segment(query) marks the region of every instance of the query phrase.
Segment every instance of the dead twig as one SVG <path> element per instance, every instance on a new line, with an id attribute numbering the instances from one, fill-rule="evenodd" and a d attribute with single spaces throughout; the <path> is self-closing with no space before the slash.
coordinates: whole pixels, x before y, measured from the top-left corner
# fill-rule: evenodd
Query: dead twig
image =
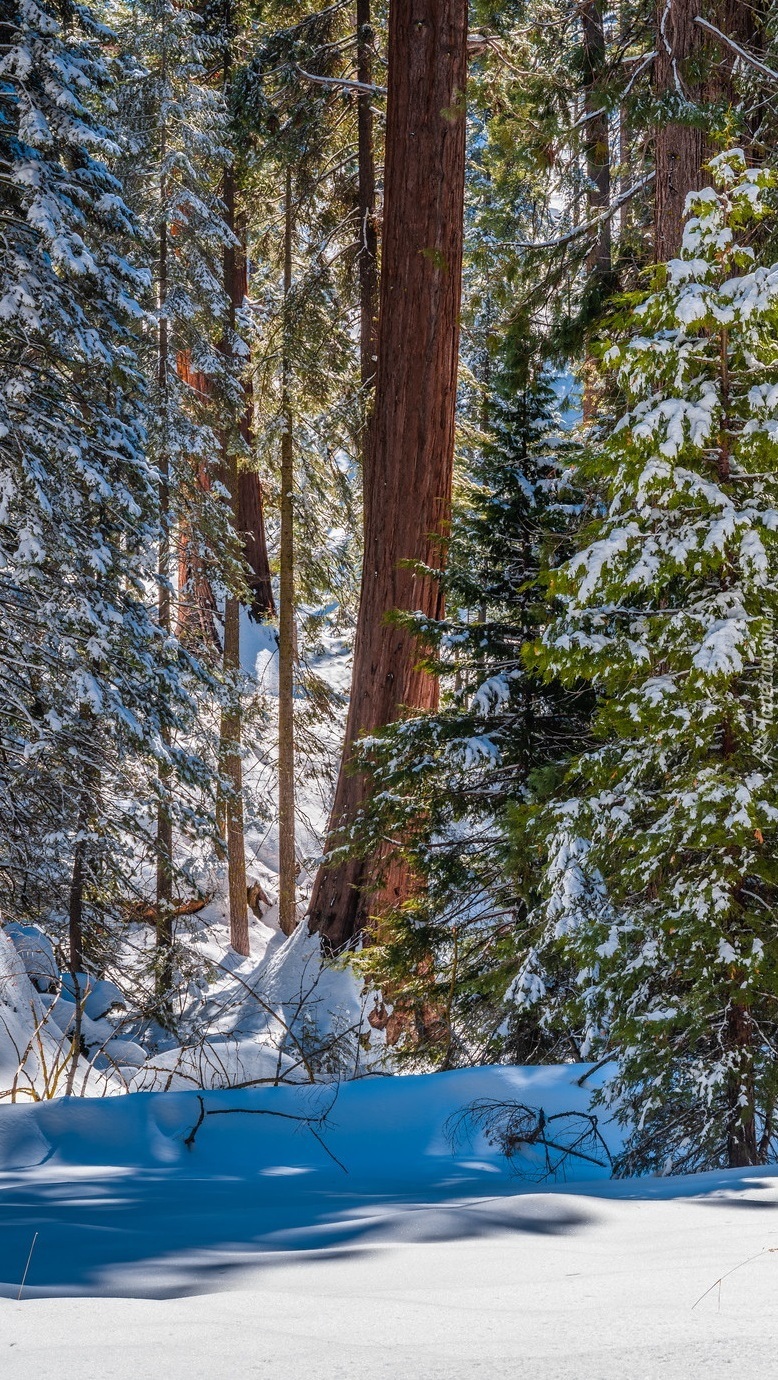
<path id="1" fill-rule="evenodd" d="M 231 1107 L 206 1109 L 204 1097 L 197 1093 L 200 1108 L 197 1120 L 182 1143 L 189 1149 L 193 1148 L 198 1131 L 207 1117 L 222 1115 L 234 1115 L 267 1116 L 292 1121 L 302 1125 L 307 1129 L 332 1161 L 341 1169 L 343 1173 L 348 1174 L 347 1168 L 327 1145 L 317 1129 L 326 1125 L 330 1113 L 337 1099 L 337 1087 L 335 1093 L 326 1109 L 314 1116 L 297 1114 L 266 1108 Z"/>

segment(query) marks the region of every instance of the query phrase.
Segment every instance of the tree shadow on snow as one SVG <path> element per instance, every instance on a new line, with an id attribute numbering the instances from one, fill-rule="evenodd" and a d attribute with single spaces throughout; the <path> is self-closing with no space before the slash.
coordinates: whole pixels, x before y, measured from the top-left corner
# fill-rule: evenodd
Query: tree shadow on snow
<path id="1" fill-rule="evenodd" d="M 551 1194 L 515 1197 L 516 1181 L 506 1180 L 503 1193 L 487 1198 L 463 1199 L 464 1183 L 415 1195 L 399 1192 L 382 1195 L 322 1186 L 279 1192 L 272 1182 L 233 1178 L 181 1178 L 171 1171 L 85 1176 L 67 1180 L 16 1182 L 3 1187 L 0 1235 L 0 1297 L 17 1297 L 33 1237 L 37 1233 L 24 1288 L 24 1298 L 78 1295 L 155 1298 L 160 1299 L 213 1291 L 242 1271 L 301 1260 L 342 1260 L 394 1245 L 450 1242 L 481 1239 L 508 1232 L 559 1235 L 586 1227 L 594 1217 L 589 1207 Z"/>

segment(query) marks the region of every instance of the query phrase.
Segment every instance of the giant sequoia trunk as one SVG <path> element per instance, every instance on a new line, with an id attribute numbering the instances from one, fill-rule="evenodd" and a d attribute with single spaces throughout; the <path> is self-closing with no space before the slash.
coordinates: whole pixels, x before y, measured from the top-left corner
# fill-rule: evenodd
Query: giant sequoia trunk
<path id="1" fill-rule="evenodd" d="M 389 620 L 393 610 L 419 611 L 436 618 L 443 609 L 437 580 L 412 568 L 412 562 L 439 566 L 449 522 L 458 352 L 464 192 L 467 0 L 391 0 L 389 28 L 389 85 L 386 140 L 385 195 L 376 391 L 365 492 L 365 554 L 346 742 L 331 822 L 330 844 L 338 841 L 366 798 L 367 779 L 347 770 L 356 739 L 395 720 L 403 710 L 433 709 L 437 702 L 437 682 L 420 667 L 417 639 Z M 371 867 L 354 860 L 319 871 L 311 901 L 309 923 L 334 951 L 351 942 L 368 919 Z M 402 877 L 394 877 L 394 893 L 402 893 Z"/>

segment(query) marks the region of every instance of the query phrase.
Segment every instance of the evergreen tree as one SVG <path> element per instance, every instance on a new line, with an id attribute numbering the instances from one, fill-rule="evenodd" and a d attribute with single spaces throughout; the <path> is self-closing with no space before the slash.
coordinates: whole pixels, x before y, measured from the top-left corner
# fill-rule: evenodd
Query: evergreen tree
<path id="1" fill-rule="evenodd" d="M 110 166 L 119 157 L 117 138 L 97 117 L 114 99 L 102 50 L 109 36 L 81 6 L 68 11 L 64 26 L 50 8 L 24 0 L 4 17 L 1 77 L 4 239 L 0 253 L 2 357 L 2 601 L 4 610 L 2 716 L 3 867 L 8 881 L 5 905 L 16 915 L 70 916 L 70 968 L 80 969 L 88 952 L 97 963 L 103 924 L 91 924 L 113 889 L 133 887 L 129 858 L 149 841 L 148 784 L 164 763 L 180 781 L 204 782 L 204 766 L 189 749 L 165 741 L 192 719 L 191 664 L 157 623 L 155 555 L 159 528 L 158 474 L 146 451 L 140 298 L 148 291 L 149 273 L 133 265 L 137 231 Z"/>
<path id="2" fill-rule="evenodd" d="M 225 103 L 209 79 L 208 68 L 220 59 L 220 43 L 206 32 L 201 15 L 160 0 L 148 0 L 129 9 L 122 17 L 120 116 L 125 155 L 121 169 L 126 192 L 145 229 L 153 261 L 151 316 L 156 328 L 143 355 L 148 382 L 148 455 L 159 471 L 158 616 L 162 631 L 172 633 L 175 592 L 179 626 L 208 662 L 213 660 L 214 645 L 199 626 L 199 582 L 243 589 L 243 574 L 230 510 L 219 484 L 219 435 L 241 398 L 240 374 L 220 347 L 227 307 L 221 260 L 235 238 L 225 222 L 219 187 L 228 156 Z M 172 908 L 175 872 L 173 827 L 177 814 L 175 782 L 164 763 L 156 786 L 158 795 L 156 904 L 160 991 L 171 985 L 173 935 Z M 215 683 L 207 676 L 199 684 L 202 719 L 213 718 Z M 215 640 L 215 598 L 207 619 Z M 174 591 L 174 563 L 184 574 Z"/>
<path id="3" fill-rule="evenodd" d="M 377 790 L 354 831 L 360 845 L 376 848 L 380 839 L 394 839 L 421 884 L 407 905 L 380 920 L 376 939 L 360 960 L 378 986 L 394 999 L 404 1018 L 393 1019 L 391 1035 L 410 1034 L 414 1055 L 425 1052 L 450 1064 L 499 1057 L 532 1058 L 570 1051 L 557 1032 L 544 1033 L 533 1019 L 505 1024 L 504 997 L 523 941 L 537 879 L 528 874 L 518 887 L 506 860 L 506 816 L 539 776 L 558 771 L 585 734 L 590 696 L 547 683 L 521 663 L 522 645 L 538 636 L 549 616 L 537 579 L 541 565 L 561 560 L 578 507 L 570 476 L 578 447 L 559 413 L 552 376 L 528 345 L 525 331 L 518 329 L 504 342 L 492 396 L 493 425 L 470 461 L 469 475 L 459 484 L 445 587 L 451 614 L 443 621 L 408 619 L 423 643 L 436 649 L 432 669 L 443 678 L 443 707 L 435 714 L 409 718 L 367 741 L 363 754 L 376 774 Z"/>
<path id="4" fill-rule="evenodd" d="M 757 1163 L 773 1148 L 778 990 L 776 827 L 775 615 L 778 596 L 778 361 L 775 350 L 778 268 L 759 266 L 750 240 L 769 207 L 770 174 L 748 169 L 739 150 L 712 160 L 715 185 L 692 197 L 680 256 L 670 262 L 657 289 L 633 312 L 626 339 L 605 354 L 626 395 L 627 410 L 592 449 L 587 468 L 601 493 L 578 553 L 549 579 L 563 610 L 530 654 L 530 662 L 567 681 L 589 680 L 598 692 L 597 746 L 576 759 L 554 811 L 541 811 L 538 824 L 548 843 L 549 932 L 579 970 L 577 1010 L 591 1053 L 613 1050 L 618 1062 L 610 1090 L 618 1115 L 631 1130 L 622 1169 L 688 1170 L 712 1165 Z M 544 995 L 532 961 L 516 987 L 518 998 Z"/>

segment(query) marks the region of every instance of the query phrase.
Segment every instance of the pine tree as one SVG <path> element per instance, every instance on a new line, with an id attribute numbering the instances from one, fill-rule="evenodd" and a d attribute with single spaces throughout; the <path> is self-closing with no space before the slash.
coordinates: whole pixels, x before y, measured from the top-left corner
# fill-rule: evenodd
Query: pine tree
<path id="1" fill-rule="evenodd" d="M 181 812 L 195 829 L 205 827 L 201 804 L 209 773 L 196 752 L 175 739 L 193 724 L 197 669 L 159 625 L 156 606 L 159 473 L 147 454 L 142 301 L 150 287 L 150 274 L 137 265 L 139 233 L 111 167 L 119 161 L 119 138 L 99 120 L 99 112 L 115 113 L 114 94 L 102 47 L 114 39 L 81 6 L 70 11 L 65 29 L 50 8 L 23 1 L 4 19 L 1 77 L 4 239 L 0 256 L 2 357 L 2 599 L 4 611 L 1 780 L 6 914 L 49 918 L 56 929 L 69 919 L 70 969 L 100 965 L 108 938 L 103 916 L 111 896 L 132 894 L 138 863 L 151 844 L 148 804 L 163 769 L 178 786 Z"/>
<path id="2" fill-rule="evenodd" d="M 560 560 L 569 544 L 578 505 L 570 481 L 577 445 L 559 413 L 552 375 L 527 340 L 526 325 L 516 326 L 503 343 L 492 383 L 492 422 L 457 487 L 445 590 L 451 613 L 444 621 L 408 619 L 423 643 L 435 649 L 432 667 L 441 678 L 443 704 L 437 713 L 409 718 L 371 738 L 362 755 L 375 774 L 376 789 L 354 831 L 357 847 L 376 849 L 379 839 L 395 839 L 414 876 L 423 881 L 405 906 L 382 918 L 360 964 L 397 1007 L 388 1033 L 393 1041 L 403 1034 L 415 1058 L 422 1052 L 447 1064 L 511 1055 L 535 1059 L 560 1047 L 556 1032 L 545 1033 L 530 1019 L 504 1028 L 504 998 L 525 934 L 526 918 L 539 877 L 525 877 L 518 888 L 507 858 L 506 819 L 540 774 L 558 771 L 585 734 L 590 697 L 547 683 L 522 665 L 521 647 L 537 637 L 550 616 L 536 578 L 542 565 Z"/>
<path id="3" fill-rule="evenodd" d="M 342 89 L 338 75 L 354 44 L 348 13 L 332 6 L 282 28 L 273 12 L 242 77 L 239 99 L 244 174 L 252 199 L 274 210 L 251 226 L 251 250 L 259 265 L 254 282 L 254 303 L 264 325 L 253 352 L 256 403 L 264 425 L 259 450 L 269 482 L 270 512 L 277 508 L 277 559 L 279 583 L 278 778 L 279 824 L 279 923 L 286 934 L 295 927 L 297 870 L 295 782 L 323 756 L 320 721 L 334 706 L 306 665 L 306 653 L 319 643 L 323 625 L 348 629 L 352 615 L 358 545 L 351 480 L 365 426 L 358 362 L 368 351 L 363 321 L 371 287 L 355 270 L 363 260 L 358 218 L 358 97 L 350 88 L 347 68 Z M 360 334 L 360 352 L 355 351 L 355 326 Z"/>
<path id="4" fill-rule="evenodd" d="M 555 811 L 542 813 L 538 824 L 548 843 L 549 932 L 579 970 L 578 1011 L 589 1050 L 612 1049 L 618 1062 L 610 1093 L 630 1135 L 622 1168 L 679 1170 L 758 1163 L 773 1146 L 778 960 L 773 918 L 778 895 L 774 837 L 778 820 L 777 731 L 774 708 L 776 602 L 778 598 L 778 364 L 774 345 L 778 306 L 778 266 L 761 267 L 749 242 L 769 208 L 772 175 L 747 168 L 741 152 L 717 156 L 710 165 L 716 185 L 692 196 L 680 255 L 628 321 L 626 339 L 605 354 L 626 396 L 627 410 L 592 449 L 588 470 L 600 493 L 580 551 L 551 577 L 551 588 L 565 607 L 529 658 L 569 683 L 588 679 L 599 693 L 596 730 L 602 744 L 575 760 Z M 533 981 L 530 962 L 517 993 Z"/>
<path id="5" fill-rule="evenodd" d="M 208 79 L 208 64 L 218 60 L 219 44 L 205 31 L 201 15 L 160 0 L 148 0 L 122 16 L 120 117 L 125 156 L 121 168 L 125 189 L 153 247 L 153 346 L 144 357 L 148 380 L 148 454 L 159 470 L 158 616 L 161 629 L 169 636 L 173 629 L 174 557 L 185 542 L 188 563 L 229 587 L 243 585 L 230 511 L 218 490 L 218 432 L 228 398 L 239 397 L 240 387 L 218 347 L 227 306 L 220 262 L 232 238 L 218 194 L 226 153 L 226 106 Z M 169 768 L 163 765 L 157 785 L 157 926 L 160 992 L 168 991 L 172 973 L 175 800 Z M 187 579 L 178 587 L 179 623 L 186 627 L 196 598 Z M 215 686 L 201 682 L 203 716 L 207 715 Z M 212 649 L 196 639 L 207 660 Z"/>

